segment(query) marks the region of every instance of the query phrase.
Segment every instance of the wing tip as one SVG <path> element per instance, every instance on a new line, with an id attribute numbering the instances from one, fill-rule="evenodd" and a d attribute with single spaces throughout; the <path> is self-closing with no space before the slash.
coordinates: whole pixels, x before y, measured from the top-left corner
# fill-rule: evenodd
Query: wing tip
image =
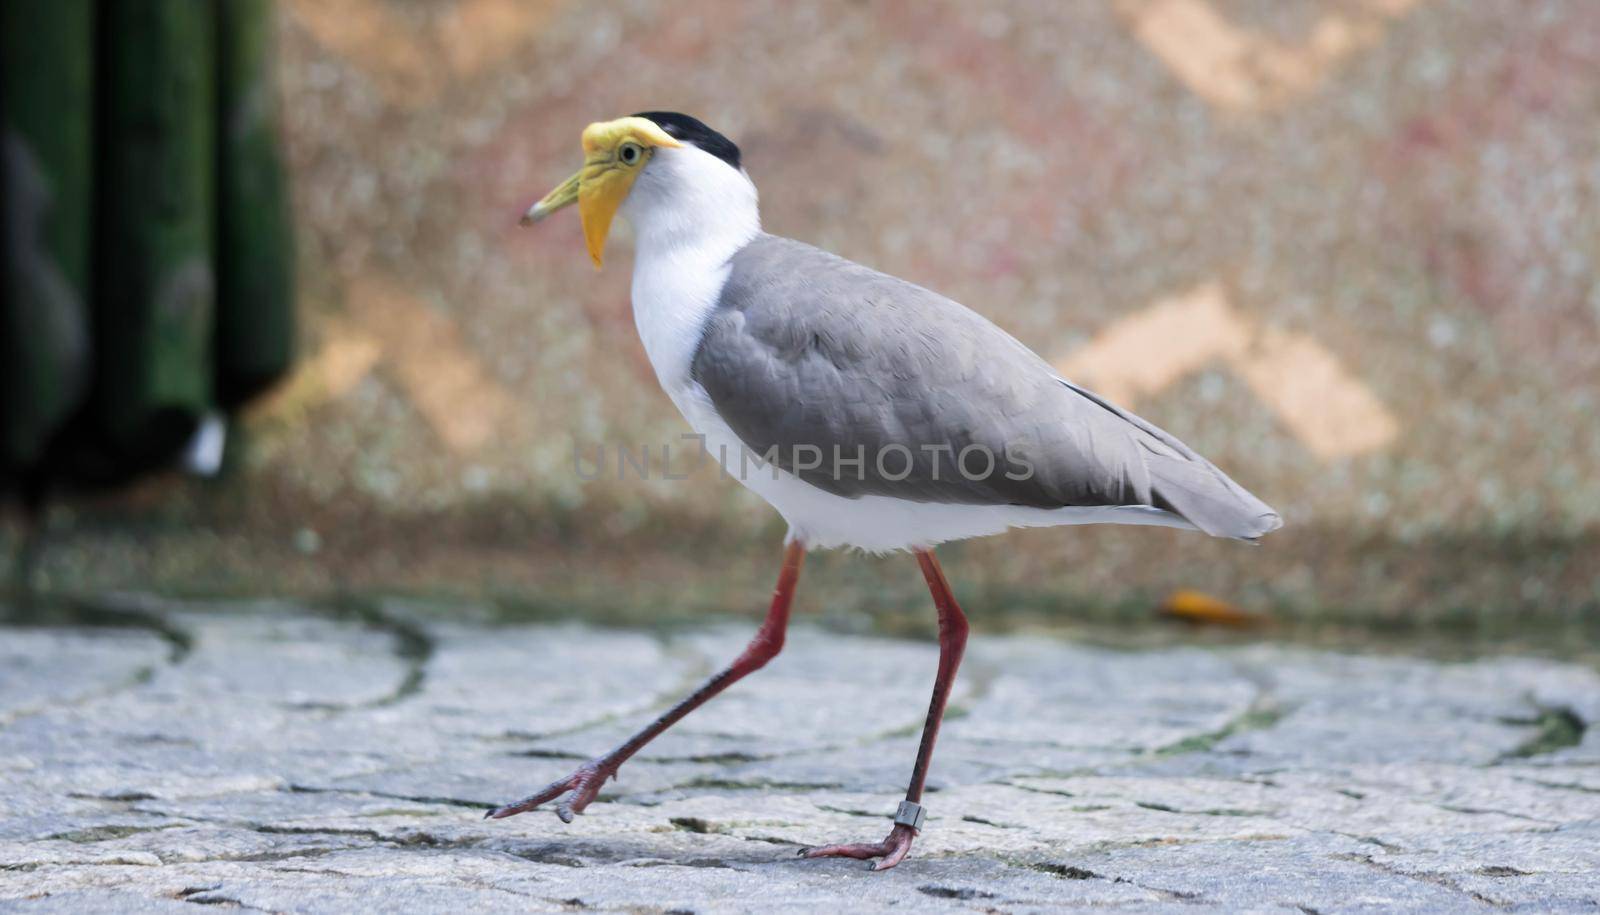
<path id="1" fill-rule="evenodd" d="M 1283 527 L 1283 521 L 1280 515 L 1275 511 L 1269 511 L 1256 516 L 1248 529 L 1250 532 L 1237 537 L 1236 539 L 1259 547 L 1262 537 Z"/>

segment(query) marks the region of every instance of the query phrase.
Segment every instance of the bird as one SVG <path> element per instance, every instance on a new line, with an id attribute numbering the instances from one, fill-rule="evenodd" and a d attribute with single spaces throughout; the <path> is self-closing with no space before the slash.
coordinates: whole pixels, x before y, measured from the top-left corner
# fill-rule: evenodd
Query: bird
<path id="1" fill-rule="evenodd" d="M 599 269 L 612 223 L 619 216 L 632 226 L 635 242 L 631 295 L 636 328 L 661 387 L 723 468 L 772 506 L 788 524 L 779 575 L 765 619 L 743 651 L 725 668 L 623 743 L 523 799 L 488 811 L 487 818 L 510 817 L 558 799 L 557 816 L 569 824 L 640 748 L 705 702 L 780 654 L 804 557 L 811 550 L 846 548 L 875 553 L 911 553 L 917 561 L 937 612 L 939 655 L 933 691 L 908 787 L 884 840 L 801 848 L 802 857 L 867 859 L 877 871 L 899 865 L 926 822 L 923 791 L 944 712 L 966 645 L 970 626 L 933 551 L 939 544 L 1026 527 L 1103 523 L 1167 526 L 1253 543 L 1282 525 L 1280 515 L 1176 437 L 1072 381 L 996 324 L 949 298 L 803 243 L 762 232 L 758 195 L 736 144 L 695 117 L 670 111 L 649 111 L 588 125 L 582 132 L 583 167 L 526 210 L 521 222 L 530 226 L 575 203 L 588 252 Z"/>

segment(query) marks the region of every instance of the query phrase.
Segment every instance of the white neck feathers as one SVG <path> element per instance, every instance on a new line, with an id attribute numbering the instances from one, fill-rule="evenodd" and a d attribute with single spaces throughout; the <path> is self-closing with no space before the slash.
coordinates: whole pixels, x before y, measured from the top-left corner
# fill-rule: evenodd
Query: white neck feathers
<path id="1" fill-rule="evenodd" d="M 636 180 L 619 213 L 633 227 L 636 251 L 632 295 L 636 327 L 661 384 L 675 400 L 688 381 L 690 365 L 707 321 L 727 280 L 730 258 L 761 232 L 757 191 L 747 175 L 692 145 L 679 148 L 658 148 Z"/>
<path id="2" fill-rule="evenodd" d="M 655 149 L 651 160 L 639 175 L 620 211 L 634 229 L 639 254 L 661 254 L 679 248 L 736 251 L 761 231 L 756 187 L 742 171 L 693 146 L 677 148 L 662 147 Z"/>

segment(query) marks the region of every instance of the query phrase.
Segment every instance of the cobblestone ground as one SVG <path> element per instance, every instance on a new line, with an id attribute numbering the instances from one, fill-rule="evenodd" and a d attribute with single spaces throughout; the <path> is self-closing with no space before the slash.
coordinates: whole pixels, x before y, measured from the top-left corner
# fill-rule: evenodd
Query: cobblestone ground
<path id="1" fill-rule="evenodd" d="M 648 748 L 585 815 L 566 827 L 547 811 L 488 823 L 478 813 L 559 775 L 616 740 L 737 651 L 746 632 L 726 627 L 665 636 L 564 625 L 496 627 L 410 616 L 396 607 L 347 620 L 276 605 L 208 612 L 164 605 L 147 609 L 144 628 L 17 628 L 0 630 L 0 910 L 186 912 L 195 903 L 274 911 L 913 911 L 1108 908 L 1120 911 L 1588 910 L 1600 905 L 1600 728 L 1600 677 L 1584 666 L 1506 657 L 1462 663 L 1332 653 L 1283 645 L 1119 651 L 1033 637 L 976 637 L 932 771 L 928 827 L 905 865 L 874 875 L 856 861 L 799 861 L 795 850 L 822 841 L 880 839 L 910 766 L 935 661 L 933 645 L 797 629 L 784 656 Z"/>

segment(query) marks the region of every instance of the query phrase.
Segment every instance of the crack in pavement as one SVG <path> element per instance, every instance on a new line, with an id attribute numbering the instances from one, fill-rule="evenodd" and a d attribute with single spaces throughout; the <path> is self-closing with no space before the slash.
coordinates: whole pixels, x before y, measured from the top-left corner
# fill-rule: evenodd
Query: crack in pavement
<path id="1" fill-rule="evenodd" d="M 1329 833 L 1367 844 L 1375 845 L 1387 852 L 1398 853 L 1405 851 L 1402 846 L 1379 839 L 1375 837 L 1334 830 Z"/>
<path id="2" fill-rule="evenodd" d="M 1333 857 L 1365 864 L 1390 875 L 1438 886 L 1496 908 L 1509 908 L 1509 903 L 1489 897 L 1475 891 L 1461 887 L 1445 875 L 1431 872 L 1409 872 L 1376 860 L 1371 855 L 1339 854 Z"/>
<path id="3" fill-rule="evenodd" d="M 205 888 L 187 888 L 179 893 L 176 898 L 183 902 L 202 905 L 224 906 L 252 911 L 268 913 L 272 915 L 280 915 L 276 910 L 264 909 L 246 904 L 238 899 L 223 895 L 219 892 L 221 884 L 215 887 Z"/>
<path id="4" fill-rule="evenodd" d="M 1513 779 L 1520 782 L 1558 790 L 1568 790 L 1583 793 L 1600 794 L 1600 788 L 1579 783 L 1552 782 L 1524 776 L 1513 776 Z"/>
<path id="5" fill-rule="evenodd" d="M 1161 812 L 1182 815 L 1227 817 L 1272 817 L 1275 813 L 1271 811 L 1231 808 L 1183 809 L 1156 802 L 1134 801 L 1134 805 L 1141 808 Z"/>
<path id="6" fill-rule="evenodd" d="M 1009 829 L 1025 829 L 1028 827 L 1018 824 L 1004 823 L 971 815 L 965 815 L 961 817 L 962 821 L 996 828 Z"/>
<path id="7" fill-rule="evenodd" d="M 401 680 L 389 694 L 364 702 L 351 704 L 337 703 L 321 704 L 317 707 L 338 711 L 389 707 L 423 691 L 428 665 L 437 650 L 437 641 L 425 628 L 385 610 L 381 601 L 346 595 L 326 606 L 324 611 L 335 618 L 352 618 L 373 629 L 386 633 L 393 641 L 393 653 L 402 662 L 405 672 Z"/>
<path id="8" fill-rule="evenodd" d="M 97 598 L 40 596 L 26 606 L 25 612 L 5 623 L 48 628 L 131 629 L 150 633 L 167 645 L 166 666 L 171 667 L 183 663 L 194 648 L 194 638 L 188 631 L 174 623 L 158 610 L 139 604 L 147 599 L 134 595 L 108 595 Z M 156 675 L 157 667 L 141 666 L 123 680 L 64 701 L 49 701 L 0 715 L 0 730 L 24 719 L 66 709 L 82 709 L 149 683 Z"/>
<path id="9" fill-rule="evenodd" d="M 92 844 L 124 838 L 128 836 L 177 828 L 183 828 L 188 823 L 176 822 L 150 826 L 116 825 L 93 826 L 44 836 L 38 841 L 63 841 L 79 844 Z"/>
<path id="10" fill-rule="evenodd" d="M 1188 904 L 1202 904 L 1206 901 L 1200 893 L 1154 886 L 1121 876 L 1109 877 L 1085 868 L 1051 861 L 1006 861 L 1007 866 L 1018 867 L 1050 875 L 1059 879 L 1075 881 L 1086 880 L 1108 880 L 1113 883 L 1130 885 L 1161 897 L 1167 901 L 1180 902 Z"/>
<path id="11" fill-rule="evenodd" d="M 455 798 L 445 796 L 411 795 L 356 788 L 340 788 L 308 785 L 297 783 L 288 785 L 286 790 L 295 793 L 322 794 L 341 794 L 374 797 L 430 804 L 468 808 L 480 811 L 497 806 L 497 802 L 493 802 Z"/>
<path id="12" fill-rule="evenodd" d="M 823 804 L 815 804 L 816 809 L 855 817 L 869 818 L 876 820 L 893 819 L 890 815 L 881 811 L 874 812 L 865 810 L 845 808 Z"/>
<path id="13" fill-rule="evenodd" d="M 1430 802 L 1433 806 L 1446 811 L 1471 815 L 1496 815 L 1551 826 L 1560 825 L 1557 821 L 1504 810 L 1456 805 L 1444 802 Z"/>
<path id="14" fill-rule="evenodd" d="M 89 627 L 118 628 L 131 628 L 149 632 L 167 643 L 169 650 L 167 664 L 174 666 L 182 663 L 194 649 L 194 639 L 191 633 L 175 623 L 158 608 L 159 602 L 147 596 L 109 594 L 96 597 L 66 597 L 52 603 L 65 613 L 64 624 Z"/>

